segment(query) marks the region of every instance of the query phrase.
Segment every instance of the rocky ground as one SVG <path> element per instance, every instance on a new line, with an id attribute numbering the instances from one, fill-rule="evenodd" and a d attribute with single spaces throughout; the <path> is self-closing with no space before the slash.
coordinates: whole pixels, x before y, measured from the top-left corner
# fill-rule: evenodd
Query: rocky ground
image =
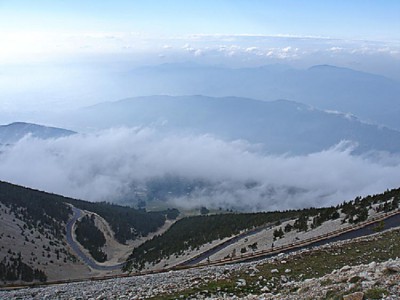
<path id="1" fill-rule="evenodd" d="M 297 282 L 288 282 L 284 284 L 281 292 L 275 295 L 266 293 L 256 297 L 249 296 L 244 299 L 260 299 L 258 298 L 272 299 L 341 299 L 342 296 L 345 300 L 355 299 L 353 300 L 372 299 L 400 299 L 400 259 L 396 259 L 380 263 L 372 262 L 366 265 L 350 266 L 345 266 L 338 270 L 335 270 L 328 274 L 320 278 L 306 279 L 308 280 Z M 295 295 L 292 291 L 296 291 Z"/>
<path id="2" fill-rule="evenodd" d="M 156 274 L 99 281 L 90 281 L 11 291 L 0 291 L 0 299 L 189 299 L 346 299 L 400 299 L 400 248 L 400 230 L 398 229 L 347 242 L 339 242 L 309 250 L 303 250 L 287 255 L 280 255 L 273 258 L 255 262 L 221 266 L 215 266 Z"/>

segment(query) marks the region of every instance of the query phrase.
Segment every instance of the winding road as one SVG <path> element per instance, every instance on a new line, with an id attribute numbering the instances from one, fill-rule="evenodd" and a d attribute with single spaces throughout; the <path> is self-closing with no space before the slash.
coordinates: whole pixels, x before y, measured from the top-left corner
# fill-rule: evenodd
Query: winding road
<path id="1" fill-rule="evenodd" d="M 88 256 L 83 252 L 78 244 L 73 237 L 73 229 L 74 225 L 79 218 L 83 215 L 83 212 L 79 209 L 71 205 L 73 213 L 72 218 L 68 222 L 66 226 L 66 238 L 67 242 L 72 249 L 79 258 L 87 265 L 91 268 L 96 270 L 105 271 L 111 271 L 121 269 L 124 263 L 119 264 L 115 265 L 101 265 Z"/>
<path id="2" fill-rule="evenodd" d="M 316 240 L 300 242 L 298 244 L 288 245 L 287 247 L 279 248 L 251 256 L 240 257 L 231 261 L 225 260 L 221 260 L 219 263 L 231 263 L 258 260 L 274 256 L 280 253 L 288 253 L 307 248 L 319 246 L 333 242 L 347 240 L 374 234 L 373 228 L 380 220 L 384 219 L 384 230 L 400 226 L 400 211 L 397 212 L 389 216 L 380 218 L 379 220 L 371 222 L 367 225 L 359 228 L 352 229 L 339 233 L 332 233 L 321 237 L 317 237 Z M 66 231 L 67 242 L 79 258 L 92 269 L 103 271 L 110 271 L 122 269 L 124 263 L 113 265 L 102 265 L 93 260 L 93 259 L 83 252 L 81 248 L 73 237 L 73 229 L 75 222 L 84 214 L 81 210 L 75 207 L 71 206 L 73 211 L 73 217 L 67 222 Z M 193 267 L 197 265 L 205 265 L 204 261 L 211 255 L 216 253 L 236 242 L 272 226 L 272 224 L 268 224 L 260 228 L 254 229 L 238 235 L 200 254 L 186 261 L 182 262 L 174 267 Z M 216 262 L 212 262 L 211 264 L 219 264 Z"/>
<path id="3" fill-rule="evenodd" d="M 258 233 L 265 229 L 269 229 L 273 227 L 273 223 L 262 226 L 262 227 L 250 230 L 233 237 L 222 243 L 215 246 L 210 249 L 205 251 L 194 257 L 179 264 L 179 266 L 186 266 L 195 265 L 203 261 L 212 255 L 237 242 L 250 236 Z"/>
<path id="4" fill-rule="evenodd" d="M 91 280 L 102 280 L 125 277 L 168 272 L 181 269 L 189 269 L 203 267 L 207 265 L 220 265 L 244 262 L 255 261 L 270 257 L 275 256 L 281 253 L 288 253 L 303 249 L 319 246 L 333 242 L 351 239 L 370 235 L 375 233 L 373 229 L 379 221 L 384 220 L 384 230 L 400 226 L 400 210 L 397 211 L 360 225 L 358 228 L 351 228 L 343 232 L 334 232 L 327 235 L 318 237 L 313 240 L 287 246 L 286 248 L 270 250 L 256 255 L 248 256 L 233 260 L 228 260 L 224 259 L 219 261 L 214 261 L 210 263 L 203 263 L 200 259 L 205 260 L 210 253 L 208 252 L 203 253 L 193 259 L 166 269 L 138 272 L 134 274 L 126 273 L 99 276 L 90 278 L 82 279 L 64 280 L 42 283 L 39 285 L 43 286 Z M 100 265 L 83 253 L 79 246 L 72 237 L 72 232 L 75 222 L 82 216 L 83 212 L 75 207 L 71 206 L 74 214 L 67 224 L 67 239 L 68 243 L 75 252 L 87 265 L 96 270 L 108 271 L 113 270 L 119 270 L 124 264 L 109 266 Z M 26 284 L 11 285 L 5 288 L 7 289 L 25 288 L 28 287 L 36 286 L 39 284 L 36 283 L 32 284 Z M 258 232 L 262 228 L 259 228 L 233 238 L 241 239 Z M 214 251 L 219 250 L 211 249 Z"/>
<path id="5" fill-rule="evenodd" d="M 400 210 L 391 215 L 380 219 L 360 228 L 352 229 L 337 234 L 331 233 L 320 237 L 316 237 L 316 240 L 312 242 L 303 241 L 296 244 L 285 246 L 254 255 L 239 257 L 231 262 L 232 263 L 254 261 L 275 256 L 281 253 L 288 253 L 300 250 L 302 249 L 315 247 L 334 242 L 347 240 L 370 235 L 375 233 L 374 228 L 379 221 L 384 220 L 384 226 L 383 230 L 398 227 L 400 226 Z M 216 253 L 236 242 L 247 237 L 255 234 L 268 227 L 267 225 L 265 227 L 252 230 L 234 237 L 233 238 L 214 247 L 192 258 L 177 265 L 183 267 L 188 266 L 203 265 L 207 263 L 203 262 L 211 255 Z M 222 260 L 223 263 L 230 263 L 229 260 Z"/>
<path id="6" fill-rule="evenodd" d="M 307 249 L 324 245 L 331 243 L 340 241 L 344 241 L 367 236 L 370 235 L 375 234 L 374 228 L 379 221 L 378 221 L 361 228 L 345 232 L 341 234 L 332 237 L 322 238 L 314 242 L 304 244 L 296 246 L 296 245 L 288 249 L 278 250 L 264 255 L 260 255 L 256 257 L 252 258 L 247 258 L 240 261 L 245 262 L 255 261 L 275 256 L 281 253 L 285 254 L 293 252 L 304 249 Z M 385 219 L 384 220 L 384 228 L 381 230 L 385 230 L 398 227 L 400 226 L 400 212 Z"/>

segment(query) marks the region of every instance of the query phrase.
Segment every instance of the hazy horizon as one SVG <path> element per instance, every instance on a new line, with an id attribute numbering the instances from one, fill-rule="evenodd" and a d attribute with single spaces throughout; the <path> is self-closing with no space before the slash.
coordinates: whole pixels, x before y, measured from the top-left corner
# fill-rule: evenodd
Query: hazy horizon
<path id="1" fill-rule="evenodd" d="M 184 178 L 200 185 L 190 195 L 178 196 L 170 202 L 189 206 L 203 203 L 209 206 L 232 205 L 258 209 L 299 207 L 337 203 L 360 194 L 380 192 L 396 185 L 395 179 L 400 173 L 397 140 L 391 141 L 400 131 L 398 117 L 400 110 L 400 2 L 393 0 L 381 2 L 366 0 L 335 1 L 253 0 L 190 1 L 176 0 L 163 3 L 159 1 L 40 1 L 0 1 L 0 125 L 20 121 L 56 126 L 79 131 L 78 135 L 40 139 L 29 136 L 11 145 L 0 145 L 0 179 L 96 201 L 109 199 L 119 201 L 128 200 L 133 184 L 142 187 L 155 178 Z M 240 113 L 248 108 L 226 104 L 226 111 L 238 110 L 231 118 L 243 127 L 224 128 L 225 113 L 206 110 L 211 106 L 198 106 L 199 115 L 177 105 L 168 116 L 163 115 L 166 109 L 159 106 L 160 114 L 144 104 L 138 111 L 121 110 L 113 116 L 90 114 L 89 106 L 134 97 L 152 95 L 234 97 L 271 101 L 285 99 L 298 103 L 305 115 L 289 117 L 288 108 L 281 108 L 269 116 L 271 123 L 263 123 L 262 116 L 248 117 L 242 125 Z M 284 146 L 303 147 L 308 150 L 298 153 L 285 149 L 278 153 L 259 150 L 280 141 L 286 138 Z M 206 125 L 194 123 L 217 119 L 221 124 L 208 130 Z M 166 124 L 181 124 L 180 130 L 166 132 Z M 307 148 L 304 141 L 310 136 L 319 148 Z M 230 138 L 224 137 L 219 128 L 237 134 Z M 370 141 L 372 136 L 382 138 L 382 146 Z M 368 146 L 357 153 L 361 138 Z M 99 118 L 82 126 L 77 121 Z M 296 140 L 290 140 L 292 131 L 297 133 Z M 121 123 L 112 123 L 111 119 L 122 119 Z M 186 120 L 193 121 L 192 127 L 187 126 Z M 323 139 L 330 135 L 335 136 L 331 140 Z M 318 118 L 308 121 L 318 113 Z"/>
<path id="2" fill-rule="evenodd" d="M 382 3 L 355 0 L 346 2 L 326 1 L 322 4 L 316 0 L 302 1 L 217 1 L 189 1 L 173 0 L 162 6 L 158 1 L 135 2 L 123 0 L 113 1 L 88 1 L 84 3 L 75 0 L 64 3 L 44 0 L 36 1 L 34 6 L 27 0 L 0 1 L 0 98 L 0 113 L 42 110 L 61 110 L 80 107 L 106 101 L 114 101 L 125 97 L 149 95 L 137 89 L 135 94 L 122 91 L 117 76 L 144 66 L 187 62 L 210 66 L 224 66 L 228 68 L 246 68 L 279 63 L 303 70 L 314 65 L 328 64 L 382 75 L 400 82 L 400 22 L 398 16 L 400 5 L 397 1 L 386 1 Z"/>

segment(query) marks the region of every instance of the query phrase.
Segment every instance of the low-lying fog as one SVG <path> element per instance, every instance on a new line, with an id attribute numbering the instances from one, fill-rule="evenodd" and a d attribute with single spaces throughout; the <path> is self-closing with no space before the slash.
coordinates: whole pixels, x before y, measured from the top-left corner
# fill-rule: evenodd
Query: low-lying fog
<path id="1" fill-rule="evenodd" d="M 102 131 L 94 134 L 79 134 L 57 139 L 43 140 L 27 137 L 12 146 L 2 146 L 0 157 L 0 178 L 7 181 L 73 197 L 94 201 L 107 201 L 136 204 L 134 195 L 146 190 L 154 179 L 179 178 L 189 185 L 187 193 L 170 193 L 166 199 L 172 205 L 188 208 L 202 206 L 213 208 L 236 208 L 248 210 L 267 210 L 329 205 L 352 199 L 356 196 L 382 192 L 388 188 L 398 187 L 398 174 L 400 174 L 400 157 L 379 153 L 357 156 L 352 154 L 353 146 L 345 141 L 334 147 L 321 152 L 300 156 L 281 156 L 261 154 L 256 145 L 252 145 L 242 141 L 227 142 L 208 135 L 199 136 L 163 134 L 152 128 L 120 128 Z"/>

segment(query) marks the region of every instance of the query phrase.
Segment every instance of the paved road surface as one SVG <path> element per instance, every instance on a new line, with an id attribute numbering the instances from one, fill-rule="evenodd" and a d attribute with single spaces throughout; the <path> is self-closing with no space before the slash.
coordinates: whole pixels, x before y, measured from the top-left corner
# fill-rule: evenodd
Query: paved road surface
<path id="1" fill-rule="evenodd" d="M 315 247 L 334 242 L 353 239 L 359 237 L 370 235 L 376 232 L 372 229 L 377 225 L 374 223 L 359 229 L 344 233 L 337 236 L 317 241 L 313 243 L 301 246 L 295 246 L 288 250 L 282 250 L 280 253 L 288 253 L 307 248 Z M 255 234 L 269 227 L 265 227 L 258 229 L 249 231 L 249 232 L 239 235 L 228 241 L 210 249 L 211 250 L 206 251 L 191 259 L 180 264 L 180 266 L 192 266 L 200 263 L 205 261 L 208 257 L 222 250 L 232 244 L 238 241 L 247 237 Z M 397 214 L 384 220 L 385 225 L 384 230 L 400 226 L 400 214 Z M 255 257 L 251 257 L 240 261 L 254 261 L 274 256 L 275 256 L 279 253 L 274 253 L 262 255 Z"/>
<path id="2" fill-rule="evenodd" d="M 84 263 L 96 270 L 108 271 L 122 269 L 123 263 L 115 265 L 109 266 L 100 265 L 91 258 L 86 255 L 72 237 L 72 228 L 75 223 L 82 215 L 82 211 L 76 207 L 72 207 L 73 212 L 73 216 L 67 224 L 67 242 Z M 371 229 L 377 225 L 375 224 L 371 224 L 365 227 L 341 234 L 337 236 L 314 242 L 310 244 L 291 248 L 291 249 L 281 251 L 280 253 L 288 253 L 307 248 L 324 245 L 333 242 L 352 239 L 359 237 L 370 235 L 376 233 Z M 262 228 L 259 228 L 239 235 L 209 250 L 202 253 L 198 256 L 191 259 L 180 264 L 182 266 L 193 266 L 207 259 L 209 256 L 218 252 L 230 245 L 240 240 L 257 233 L 272 225 L 269 225 Z M 385 229 L 393 228 L 400 226 L 400 214 L 397 214 L 386 219 L 385 220 Z M 252 257 L 242 261 L 251 261 L 271 257 L 277 255 L 277 253 L 271 253 L 260 256 Z"/>
<path id="3" fill-rule="evenodd" d="M 267 225 L 260 228 L 254 229 L 238 235 L 208 250 L 189 260 L 185 261 L 178 265 L 182 266 L 186 266 L 195 265 L 203 261 L 212 255 L 237 242 L 250 236 L 258 233 L 265 229 L 269 229 L 273 227 L 272 223 Z"/>
<path id="4" fill-rule="evenodd" d="M 348 232 L 346 232 L 337 236 L 317 241 L 307 245 L 295 247 L 287 250 L 280 251 L 280 253 L 289 253 L 303 249 L 316 247 L 320 246 L 334 242 L 341 241 L 350 240 L 355 238 L 367 236 L 377 233 L 373 230 L 377 223 L 373 223 L 364 227 Z M 384 220 L 384 231 L 391 228 L 400 227 L 400 214 L 396 214 Z M 272 257 L 277 255 L 279 253 L 274 253 L 270 254 L 267 254 L 256 257 L 243 260 L 242 262 L 256 261 L 262 259 Z"/>
<path id="5" fill-rule="evenodd" d="M 66 228 L 66 238 L 68 243 L 78 257 L 86 264 L 93 269 L 97 270 L 108 271 L 117 270 L 122 268 L 123 264 L 123 263 L 115 265 L 108 266 L 102 265 L 99 264 L 85 254 L 77 243 L 73 238 L 72 233 L 73 235 L 72 230 L 73 226 L 78 219 L 82 216 L 82 212 L 81 210 L 77 208 L 72 206 L 73 214 L 72 218 L 68 221 Z"/>

